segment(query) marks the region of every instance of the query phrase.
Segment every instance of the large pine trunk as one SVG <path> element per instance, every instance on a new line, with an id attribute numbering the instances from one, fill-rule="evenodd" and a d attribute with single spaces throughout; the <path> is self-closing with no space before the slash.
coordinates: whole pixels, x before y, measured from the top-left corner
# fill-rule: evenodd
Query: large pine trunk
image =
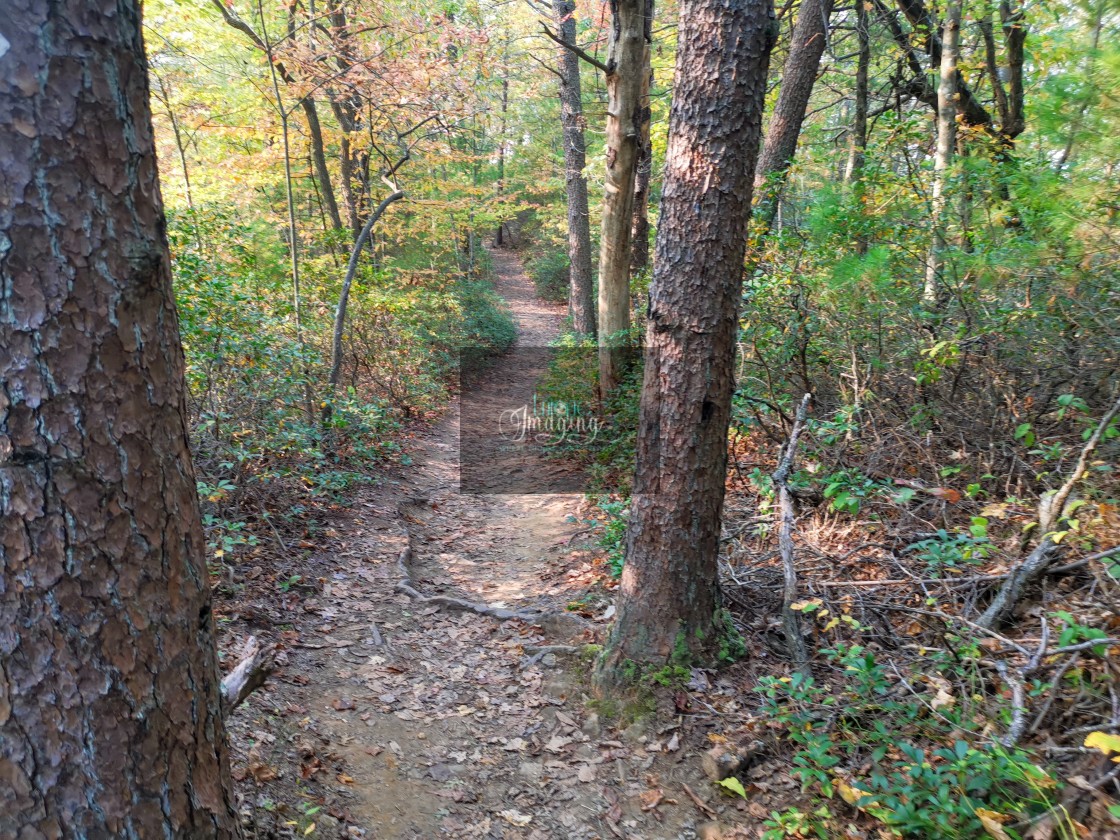
<path id="1" fill-rule="evenodd" d="M 664 188 L 656 242 L 639 425 L 637 465 L 617 619 L 595 679 L 606 691 L 633 677 L 633 666 L 710 662 L 731 651 L 734 639 L 720 608 L 717 562 L 725 477 L 736 334 L 755 161 L 757 156 L 769 57 L 775 33 L 771 0 L 686 0 L 682 3 Z"/>
<path id="2" fill-rule="evenodd" d="M 9 0 L 4 6 L 10 50 L 0 58 L 0 421 L 0 837 L 226 838 L 238 836 L 228 768 L 205 552 L 185 424 L 184 367 L 173 298 L 151 123 L 139 4 L 131 0 L 95 5 L 79 0 Z"/>
<path id="3" fill-rule="evenodd" d="M 587 181 L 585 175 L 586 153 L 579 58 L 567 48 L 558 47 L 562 128 L 564 148 L 570 271 L 569 310 L 574 329 L 580 334 L 591 335 L 595 333 L 595 313 L 593 299 L 593 278 Z M 555 0 L 554 7 L 560 37 L 567 43 L 576 44 L 575 4 L 572 0 Z"/>

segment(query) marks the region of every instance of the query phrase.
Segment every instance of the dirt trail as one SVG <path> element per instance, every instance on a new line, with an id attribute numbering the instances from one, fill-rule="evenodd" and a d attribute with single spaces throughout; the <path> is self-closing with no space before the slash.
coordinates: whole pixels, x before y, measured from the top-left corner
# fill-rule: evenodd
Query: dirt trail
<path id="1" fill-rule="evenodd" d="M 581 682 L 586 667 L 577 653 L 548 649 L 596 641 L 610 616 L 599 611 L 590 621 L 572 618 L 563 607 L 587 595 L 590 551 L 578 541 L 580 495 L 470 495 L 458 493 L 459 410 L 456 404 L 446 418 L 417 439 L 410 464 L 366 490 L 336 529 L 335 543 L 319 558 L 321 588 L 303 603 L 308 618 L 275 690 L 252 702 L 276 708 L 284 720 L 277 733 L 256 731 L 259 762 L 298 763 L 300 775 L 332 805 L 315 815 L 317 836 L 397 838 L 514 838 L 572 840 L 587 838 L 693 838 L 702 815 L 682 792 L 682 780 L 714 799 L 698 772 L 698 760 L 681 745 L 677 723 L 636 725 L 623 734 L 605 731 L 587 702 Z M 515 255 L 495 252 L 499 294 L 508 301 L 518 324 L 520 346 L 545 346 L 560 330 L 561 308 L 537 301 Z M 539 625 L 428 606 L 394 590 L 400 578 L 396 559 L 410 538 L 412 583 L 426 595 L 441 594 L 512 609 L 539 609 L 549 616 Z M 469 387 L 494 390 L 498 401 L 524 402 L 541 371 L 514 352 L 502 357 Z M 524 452 L 506 453 L 528 475 L 567 469 Z M 663 790 L 665 802 L 643 811 Z"/>

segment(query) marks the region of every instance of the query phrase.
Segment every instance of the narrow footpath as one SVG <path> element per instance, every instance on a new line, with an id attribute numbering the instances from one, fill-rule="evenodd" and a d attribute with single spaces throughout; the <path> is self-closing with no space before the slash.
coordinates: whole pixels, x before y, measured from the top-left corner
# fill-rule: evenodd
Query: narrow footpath
<path id="1" fill-rule="evenodd" d="M 468 494 L 459 492 L 459 404 L 417 439 L 406 465 L 366 489 L 334 530 L 334 539 L 316 558 L 322 587 L 303 603 L 307 618 L 272 689 L 253 697 L 238 715 L 257 719 L 235 721 L 257 745 L 234 765 L 239 777 L 295 762 L 310 788 L 329 791 L 328 806 L 298 824 L 315 823 L 315 837 L 426 838 L 518 838 L 532 840 L 585 840 L 613 837 L 647 840 L 755 835 L 710 832 L 700 824 L 708 818 L 682 789 L 685 784 L 723 811 L 727 805 L 702 774 L 697 753 L 684 748 L 682 719 L 634 724 L 623 732 L 607 731 L 586 694 L 584 645 L 600 642 L 613 609 L 589 596 L 591 551 L 580 521 L 581 494 Z M 529 401 L 543 367 L 519 349 L 546 346 L 561 329 L 562 308 L 538 300 L 515 255 L 496 250 L 497 291 L 509 304 L 518 326 L 518 345 L 468 384 L 470 398 L 513 406 Z M 563 478 L 570 468 L 525 451 L 511 469 Z M 261 729 L 267 708 L 280 711 L 277 730 Z M 567 609 L 572 603 L 591 604 L 582 618 Z"/>

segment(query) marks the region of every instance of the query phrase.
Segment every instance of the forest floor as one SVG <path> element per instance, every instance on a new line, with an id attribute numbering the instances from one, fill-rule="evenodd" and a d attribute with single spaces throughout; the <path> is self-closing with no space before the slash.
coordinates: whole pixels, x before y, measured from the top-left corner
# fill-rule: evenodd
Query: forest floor
<path id="1" fill-rule="evenodd" d="M 783 806 L 796 797 L 795 783 L 777 761 L 758 761 L 747 772 L 758 795 L 749 800 L 725 796 L 704 772 L 702 755 L 724 739 L 717 707 L 742 720 L 735 679 L 695 672 L 692 686 L 619 731 L 588 697 L 586 644 L 600 642 L 612 613 L 609 582 L 581 519 L 582 494 L 495 495 L 459 493 L 460 413 L 457 401 L 439 422 L 417 432 L 405 463 L 386 469 L 343 511 L 306 558 L 294 563 L 289 582 L 239 600 L 239 610 L 224 614 L 229 649 L 250 632 L 280 639 L 279 671 L 231 719 L 234 767 L 249 836 L 412 838 L 686 838 L 755 837 L 775 798 Z M 563 308 L 538 301 L 516 255 L 496 251 L 497 292 L 508 301 L 518 327 L 518 347 L 543 347 L 559 334 Z M 464 385 L 473 399 L 515 406 L 530 400 L 542 367 L 513 348 Z M 564 479 L 573 467 L 523 451 L 501 469 Z M 413 597 L 398 588 L 404 574 L 407 584 L 426 596 L 450 596 L 490 610 L 521 612 L 532 617 L 501 618 Z"/>

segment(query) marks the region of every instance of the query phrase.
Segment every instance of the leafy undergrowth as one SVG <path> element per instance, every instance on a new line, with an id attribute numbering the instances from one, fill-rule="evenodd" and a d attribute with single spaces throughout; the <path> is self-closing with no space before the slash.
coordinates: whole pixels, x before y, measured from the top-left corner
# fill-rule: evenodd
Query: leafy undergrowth
<path id="1" fill-rule="evenodd" d="M 1055 535 L 1066 549 L 1039 586 L 1032 588 L 1007 628 L 986 631 L 976 623 L 993 590 L 1031 548 L 1038 499 L 1008 493 L 1008 478 L 979 474 L 968 448 L 939 448 L 895 428 L 885 437 L 841 415 L 811 424 L 794 490 L 800 503 L 795 538 L 801 600 L 794 604 L 813 653 L 810 678 L 790 669 L 780 624 L 782 569 L 778 556 L 772 480 L 777 451 L 756 429 L 733 441 L 726 540 L 725 589 L 761 662 L 741 686 L 758 704 L 745 734 L 765 733 L 790 760 L 809 800 L 803 808 L 771 817 L 772 836 L 842 837 L 849 824 L 905 837 L 1105 837 L 1116 830 L 1115 767 L 1100 751 L 1084 745 L 1087 735 L 1117 731 L 1117 682 L 1113 657 L 1120 621 L 1115 609 L 1120 571 L 1108 557 L 1077 565 L 1076 558 L 1120 542 L 1113 441 L 1105 443 Z M 1022 458 L 1042 489 L 1057 486 L 1080 448 L 1079 421 L 1049 449 L 1024 440 Z"/>
<path id="2" fill-rule="evenodd" d="M 340 256 L 332 240 L 312 244 L 302 268 L 302 310 L 298 328 L 291 297 L 284 250 L 267 225 L 239 220 L 228 208 L 210 207 L 172 217 L 169 234 L 186 369 L 191 440 L 212 572 L 220 595 L 235 600 L 246 585 L 260 578 L 283 596 L 302 582 L 297 570 L 325 534 L 326 521 L 370 475 L 370 466 L 398 460 L 413 423 L 438 413 L 455 389 L 459 355 L 468 349 L 495 352 L 509 347 L 515 335 L 512 319 L 492 289 L 493 269 L 484 250 L 463 267 L 456 252 L 406 242 L 380 256 L 378 266 L 361 268 L 351 295 L 340 387 L 327 386 L 332 319 L 341 275 Z"/>
<path id="3" fill-rule="evenodd" d="M 1101 747 L 1120 729 L 1120 686 L 1114 660 L 1120 648 L 1120 557 L 1092 557 L 1120 543 L 1120 478 L 1114 469 L 1120 449 L 1120 423 L 1107 426 L 1050 537 L 1060 545 L 1048 574 L 1028 590 L 1009 622 L 994 631 L 977 626 L 980 615 L 1008 573 L 1037 545 L 1039 503 L 1066 481 L 1105 409 L 1068 392 L 1055 394 L 1049 410 L 1007 428 L 1007 439 L 970 441 L 967 427 L 929 398 L 921 423 L 866 393 L 862 405 L 841 405 L 810 419 L 791 486 L 798 512 L 794 536 L 801 622 L 812 655 L 808 675 L 792 669 L 781 626 L 783 570 L 777 544 L 776 494 L 771 476 L 792 417 L 781 401 L 737 395 L 729 464 L 722 561 L 724 592 L 752 652 L 725 676 L 739 687 L 731 699 L 706 697 L 716 740 L 744 753 L 756 750 L 790 769 L 802 791 L 792 805 L 767 814 L 767 837 L 1063 838 L 1120 836 L 1119 768 Z M 601 562 L 617 575 L 622 569 L 639 376 L 633 376 L 607 410 L 611 435 L 573 455 L 592 465 L 598 481 L 590 497 Z M 571 342 L 560 348 L 548 386 L 553 396 L 578 395 L 594 387 Z M 769 792 L 767 777 L 748 763 L 724 785 L 755 804 Z"/>

